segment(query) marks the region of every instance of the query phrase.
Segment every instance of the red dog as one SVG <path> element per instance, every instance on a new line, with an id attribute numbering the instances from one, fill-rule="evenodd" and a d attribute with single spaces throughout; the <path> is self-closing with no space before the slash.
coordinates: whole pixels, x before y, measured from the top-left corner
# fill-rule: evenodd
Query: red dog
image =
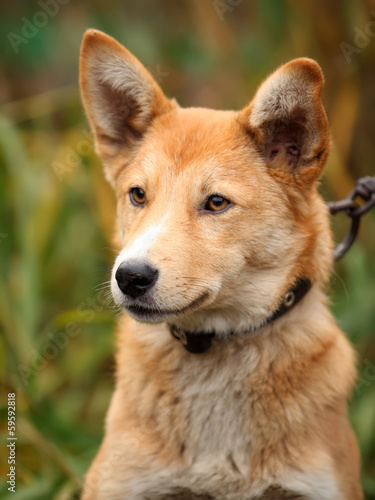
<path id="1" fill-rule="evenodd" d="M 101 32 L 89 30 L 84 37 L 81 56 L 81 86 L 84 103 L 95 135 L 97 149 L 117 197 L 123 247 L 113 267 L 112 289 L 115 302 L 129 314 L 120 321 L 118 336 L 117 383 L 107 418 L 104 441 L 86 479 L 83 500 L 249 499 L 362 500 L 359 482 L 360 458 L 347 413 L 347 402 L 356 376 L 353 350 L 330 313 L 324 291 L 332 265 L 332 241 L 326 206 L 317 191 L 317 180 L 322 172 L 330 150 L 330 132 L 321 100 L 323 77 L 319 66 L 310 59 L 296 59 L 278 69 L 260 87 L 251 103 L 239 112 L 182 107 L 166 98 L 148 71 L 120 44 Z"/>

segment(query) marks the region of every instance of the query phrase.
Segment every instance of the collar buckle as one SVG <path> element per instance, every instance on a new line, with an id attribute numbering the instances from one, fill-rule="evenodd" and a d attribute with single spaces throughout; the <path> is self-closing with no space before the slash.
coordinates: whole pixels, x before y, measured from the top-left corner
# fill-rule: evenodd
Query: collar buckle
<path id="1" fill-rule="evenodd" d="M 206 332 L 188 332 L 183 330 L 175 325 L 170 325 L 170 332 L 174 338 L 180 341 L 185 349 L 189 352 L 195 354 L 201 354 L 209 350 L 211 346 L 213 337 L 215 336 L 215 332 L 204 333 Z"/>
<path id="2" fill-rule="evenodd" d="M 188 342 L 187 339 L 185 332 L 181 329 L 174 325 L 173 324 L 170 328 L 171 333 L 173 337 L 180 341 L 184 346 L 186 346 Z"/>

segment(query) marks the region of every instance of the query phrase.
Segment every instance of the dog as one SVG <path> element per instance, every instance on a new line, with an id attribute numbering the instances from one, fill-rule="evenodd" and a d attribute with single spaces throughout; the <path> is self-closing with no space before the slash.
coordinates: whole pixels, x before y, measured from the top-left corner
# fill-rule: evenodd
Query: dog
<path id="1" fill-rule="evenodd" d="M 316 189 L 331 147 L 329 126 L 321 99 L 324 81 L 319 64 L 308 58 L 295 59 L 279 68 L 261 84 L 252 101 L 239 112 L 180 107 L 176 101 L 167 98 L 149 71 L 123 46 L 103 32 L 88 30 L 83 39 L 80 64 L 80 82 L 83 102 L 95 136 L 96 149 L 117 198 L 121 249 L 113 267 L 111 286 L 114 302 L 127 313 L 119 319 L 116 386 L 107 416 L 104 440 L 85 480 L 82 500 L 170 500 L 174 499 L 283 500 L 361 500 L 360 461 L 357 443 L 348 418 L 347 405 L 356 377 L 355 354 L 330 312 L 325 292 L 333 262 L 333 245 L 327 207 Z"/>

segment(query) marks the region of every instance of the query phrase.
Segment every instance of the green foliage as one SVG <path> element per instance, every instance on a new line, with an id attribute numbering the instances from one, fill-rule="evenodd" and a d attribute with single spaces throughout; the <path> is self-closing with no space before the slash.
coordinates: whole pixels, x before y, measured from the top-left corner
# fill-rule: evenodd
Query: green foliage
<path id="1" fill-rule="evenodd" d="M 332 1 L 325 6 L 317 2 L 282 2 L 278 0 L 246 2 L 226 11 L 221 21 L 212 0 L 174 2 L 170 0 L 126 2 L 112 0 L 108 3 L 69 2 L 15 54 L 6 36 L 0 42 L 3 64 L 0 79 L 0 96 L 5 104 L 0 111 L 0 381 L 4 389 L 0 410 L 1 424 L 6 422 L 6 393 L 17 392 L 17 491 L 11 499 L 77 499 L 83 476 L 95 454 L 102 437 L 103 421 L 113 387 L 114 326 L 116 313 L 105 288 L 115 253 L 110 247 L 115 209 L 112 194 L 103 177 L 79 100 L 77 84 L 77 65 L 80 41 L 85 28 L 92 25 L 110 32 L 137 54 L 154 74 L 163 73 L 161 84 L 169 95 L 176 95 L 181 104 L 220 107 L 240 107 L 248 101 L 262 78 L 273 68 L 291 58 L 304 55 L 319 59 L 327 79 L 325 100 L 335 143 L 321 191 L 327 199 L 344 197 L 359 175 L 374 175 L 374 145 L 369 132 L 375 130 L 372 65 L 375 39 L 347 64 L 340 50 L 340 42 L 353 43 L 354 26 L 365 26 L 369 14 L 360 3 Z M 359 440 L 363 459 L 363 483 L 369 500 L 375 499 L 375 213 L 364 217 L 359 241 L 337 267 L 331 283 L 332 309 L 359 353 L 359 382 L 349 411 Z M 40 4 L 24 1 L 0 18 L 2 33 L 21 32 L 23 15 L 32 19 Z M 348 222 L 338 215 L 333 226 L 338 239 L 344 237 Z M 5 484 L 0 485 L 0 498 L 8 498 Z M 8 464 L 0 463 L 1 478 L 8 472 Z"/>

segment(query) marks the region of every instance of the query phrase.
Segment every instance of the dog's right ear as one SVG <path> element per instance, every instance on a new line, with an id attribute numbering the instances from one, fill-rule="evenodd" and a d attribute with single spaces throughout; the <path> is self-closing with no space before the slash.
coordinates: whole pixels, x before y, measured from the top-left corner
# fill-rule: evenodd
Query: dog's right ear
<path id="1" fill-rule="evenodd" d="M 174 104 L 166 98 L 159 86 L 146 68 L 124 47 L 111 37 L 102 32 L 90 29 L 86 32 L 82 41 L 80 64 L 80 83 L 83 100 L 86 111 L 95 135 L 97 151 L 106 164 L 107 168 L 107 175 L 110 181 L 114 182 L 118 168 L 109 166 L 109 162 L 119 154 L 126 157 L 131 154 L 130 148 L 134 147 L 140 140 L 154 119 L 172 109 Z"/>

